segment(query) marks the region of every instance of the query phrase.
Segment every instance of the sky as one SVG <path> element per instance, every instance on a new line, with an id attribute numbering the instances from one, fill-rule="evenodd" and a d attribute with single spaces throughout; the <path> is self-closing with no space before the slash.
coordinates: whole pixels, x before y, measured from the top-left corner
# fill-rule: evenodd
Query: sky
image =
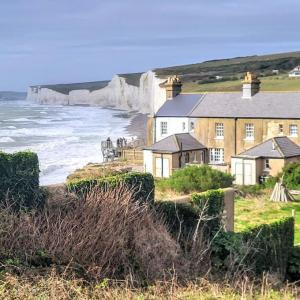
<path id="1" fill-rule="evenodd" d="M 299 22 L 300 0 L 144 0 L 0 0 L 0 90 L 25 91 L 28 85 L 93 81 L 110 79 L 114 74 L 145 71 L 158 67 L 195 63 L 207 60 L 249 55 L 296 51 L 300 50 L 300 37 Z"/>

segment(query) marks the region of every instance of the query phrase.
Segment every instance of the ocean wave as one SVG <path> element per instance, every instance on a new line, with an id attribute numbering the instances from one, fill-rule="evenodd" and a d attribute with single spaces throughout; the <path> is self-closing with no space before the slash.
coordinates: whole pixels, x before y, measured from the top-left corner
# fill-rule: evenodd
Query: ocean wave
<path id="1" fill-rule="evenodd" d="M 15 119 L 10 119 L 6 121 L 19 122 L 29 122 L 33 121 L 27 118 L 17 118 Z"/>
<path id="2" fill-rule="evenodd" d="M 0 137 L 0 143 L 11 143 L 16 141 L 10 137 Z"/>

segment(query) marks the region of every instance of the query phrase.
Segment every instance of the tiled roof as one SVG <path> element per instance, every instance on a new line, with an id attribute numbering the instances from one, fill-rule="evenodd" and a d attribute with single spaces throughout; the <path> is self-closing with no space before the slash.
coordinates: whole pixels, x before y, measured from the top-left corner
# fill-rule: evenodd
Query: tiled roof
<path id="1" fill-rule="evenodd" d="M 186 117 L 190 115 L 192 111 L 195 107 L 200 101 L 203 96 L 202 94 L 181 94 L 170 100 L 167 100 L 158 111 L 155 115 L 161 117 L 167 116 L 166 117 L 170 116 L 177 117 Z"/>
<path id="2" fill-rule="evenodd" d="M 266 118 L 289 119 L 300 119 L 300 92 L 259 92 L 250 99 L 243 99 L 240 92 L 234 92 L 230 93 L 211 93 L 194 95 L 182 94 L 171 100 L 165 102 L 156 115 L 158 117 L 162 116 L 169 117 L 199 117 L 232 118 Z"/>
<path id="3" fill-rule="evenodd" d="M 264 142 L 254 147 L 247 150 L 239 155 L 237 156 L 246 157 L 255 157 L 278 158 L 287 158 L 291 157 L 300 156 L 300 147 L 288 138 L 284 136 L 282 137 L 275 137 Z"/>
<path id="4" fill-rule="evenodd" d="M 150 147 L 145 149 L 154 151 L 155 152 L 174 153 L 182 151 L 188 151 L 193 150 L 206 149 L 206 147 L 200 143 L 193 137 L 188 133 L 182 133 L 180 134 L 175 134 L 167 137 L 161 140 L 154 144 Z"/>

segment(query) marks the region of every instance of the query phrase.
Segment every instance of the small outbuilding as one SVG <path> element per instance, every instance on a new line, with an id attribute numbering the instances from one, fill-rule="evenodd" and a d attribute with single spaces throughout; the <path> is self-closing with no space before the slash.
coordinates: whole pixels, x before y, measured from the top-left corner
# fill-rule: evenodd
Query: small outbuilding
<path id="1" fill-rule="evenodd" d="M 300 66 L 295 67 L 292 71 L 289 72 L 289 77 L 300 77 Z"/>
<path id="2" fill-rule="evenodd" d="M 144 149 L 144 168 L 146 172 L 152 173 L 154 177 L 169 177 L 172 173 L 175 170 L 183 167 L 187 164 L 193 164 L 191 163 L 199 164 L 206 163 L 207 159 L 207 148 L 199 142 L 192 136 L 188 133 L 181 133 L 169 136 L 161 140 L 154 144 L 150 147 Z"/>
<path id="3" fill-rule="evenodd" d="M 276 176 L 282 170 L 285 165 L 291 162 L 300 162 L 300 147 L 287 137 L 283 136 L 281 137 L 275 137 L 264 142 L 236 156 L 233 156 L 231 160 L 231 172 L 235 177 L 235 183 L 239 185 L 252 185 L 260 183 L 266 178 L 270 176 Z"/>

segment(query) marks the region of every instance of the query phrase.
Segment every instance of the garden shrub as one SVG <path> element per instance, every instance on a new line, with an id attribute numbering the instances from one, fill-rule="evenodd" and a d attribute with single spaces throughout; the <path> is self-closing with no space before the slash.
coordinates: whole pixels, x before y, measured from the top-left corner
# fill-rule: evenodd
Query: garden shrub
<path id="1" fill-rule="evenodd" d="M 106 189 L 110 188 L 114 188 L 124 183 L 128 188 L 136 190 L 134 194 L 136 200 L 144 202 L 154 202 L 154 191 L 155 189 L 153 176 L 149 173 L 130 172 L 124 174 L 96 179 L 88 180 L 81 180 L 71 181 L 67 183 L 67 187 L 69 191 L 74 192 L 79 195 L 82 196 L 86 195 L 89 191 L 95 187 L 102 187 Z"/>
<path id="2" fill-rule="evenodd" d="M 213 169 L 207 165 L 203 165 L 199 166 L 188 166 L 184 168 L 177 170 L 172 174 L 170 178 L 165 179 L 164 187 L 174 190 L 181 193 L 200 192 L 206 191 L 212 189 L 216 189 L 229 187 L 232 185 L 234 178 L 232 175 Z"/>
<path id="3" fill-rule="evenodd" d="M 275 185 L 279 180 L 279 179 L 276 175 L 275 177 L 271 176 L 269 177 L 268 177 L 266 181 L 263 183 L 262 187 L 264 188 L 273 189 Z"/>
<path id="4" fill-rule="evenodd" d="M 38 156 L 34 153 L 28 151 L 24 152 L 20 152 L 12 154 L 7 154 L 0 151 L 0 200 L 1 202 L 9 200 L 15 209 L 38 207 L 42 202 L 42 197 L 40 197 L 39 182 L 39 167 Z"/>
<path id="5" fill-rule="evenodd" d="M 300 246 L 294 246 L 292 250 L 289 257 L 288 264 L 288 273 L 289 277 L 293 280 L 300 280 Z"/>
<path id="6" fill-rule="evenodd" d="M 211 233 L 213 233 L 219 230 L 221 226 L 222 216 L 223 211 L 224 207 L 224 191 L 220 190 L 212 190 L 202 193 L 196 193 L 192 195 L 192 202 L 199 212 L 199 215 L 209 219 L 205 223 Z"/>
<path id="7" fill-rule="evenodd" d="M 274 177 L 269 177 L 265 183 L 264 182 L 264 186 L 268 188 L 272 188 L 275 186 L 276 182 L 279 182 L 283 175 L 283 183 L 290 189 L 300 190 L 300 163 L 293 162 L 288 164 L 287 164 L 283 169 L 281 173 Z"/>
<path id="8" fill-rule="evenodd" d="M 283 178 L 284 184 L 290 189 L 300 189 L 300 164 L 298 163 L 291 163 L 289 164 L 288 164 L 284 167 L 283 172 L 284 177 Z"/>

